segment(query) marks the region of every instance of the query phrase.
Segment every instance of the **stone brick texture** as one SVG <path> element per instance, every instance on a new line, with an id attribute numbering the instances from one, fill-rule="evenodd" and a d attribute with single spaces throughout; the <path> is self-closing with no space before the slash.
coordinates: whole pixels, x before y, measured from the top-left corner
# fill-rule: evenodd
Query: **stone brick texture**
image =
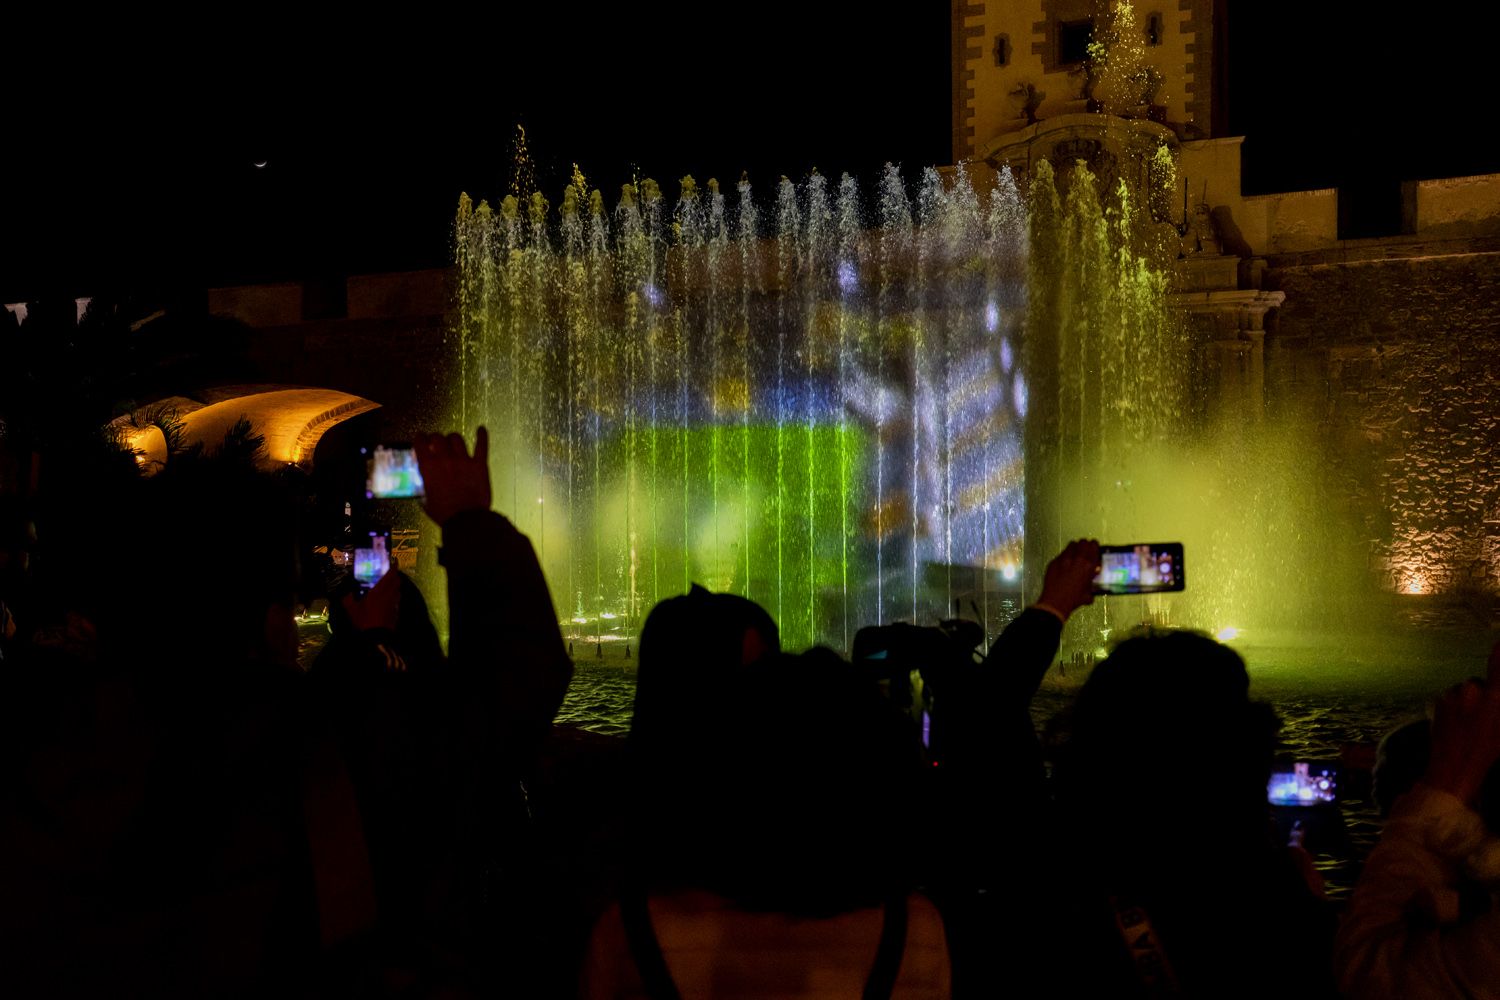
<path id="1" fill-rule="evenodd" d="M 1304 413 L 1319 424 L 1326 453 L 1319 456 L 1366 530 L 1372 566 L 1393 591 L 1500 597 L 1500 282 L 1500 252 L 1350 263 L 1322 263 L 1277 267 L 1274 258 L 1265 285 L 1287 292 L 1286 303 L 1274 317 L 1267 340 L 1268 413 Z"/>
<path id="2" fill-rule="evenodd" d="M 1187 16 L 1180 23 L 1180 31 L 1194 34 L 1194 41 L 1186 47 L 1191 58 L 1185 67 L 1184 93 L 1191 97 L 1186 106 L 1187 116 L 1204 136 L 1209 135 L 1212 105 L 1212 67 L 1214 21 L 1212 0 L 1179 0 L 1179 10 Z"/>
<path id="3" fill-rule="evenodd" d="M 981 46 L 970 44 L 972 40 L 983 35 L 983 25 L 968 25 L 966 21 L 976 18 L 982 19 L 985 13 L 985 3 L 968 0 L 950 0 L 950 40 L 952 48 L 950 63 L 952 74 L 952 129 L 951 150 L 952 162 L 957 163 L 973 154 L 975 129 L 973 124 L 975 91 L 973 85 L 975 64 L 982 58 Z"/>

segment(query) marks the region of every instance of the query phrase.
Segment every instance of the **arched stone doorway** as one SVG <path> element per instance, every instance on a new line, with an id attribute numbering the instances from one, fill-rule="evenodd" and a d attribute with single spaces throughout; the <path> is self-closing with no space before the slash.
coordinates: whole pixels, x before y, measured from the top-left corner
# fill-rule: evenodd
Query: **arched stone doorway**
<path id="1" fill-rule="evenodd" d="M 380 407 L 379 403 L 338 390 L 314 387 L 274 385 L 242 385 L 221 387 L 196 393 L 194 397 L 172 396 L 138 408 L 112 422 L 122 439 L 136 451 L 138 462 L 149 468 L 159 468 L 168 462 L 173 449 L 201 444 L 210 451 L 222 443 L 226 434 L 241 418 L 248 420 L 254 433 L 265 439 L 260 463 L 267 468 L 310 465 L 319 440 L 328 430 L 349 419 Z"/>

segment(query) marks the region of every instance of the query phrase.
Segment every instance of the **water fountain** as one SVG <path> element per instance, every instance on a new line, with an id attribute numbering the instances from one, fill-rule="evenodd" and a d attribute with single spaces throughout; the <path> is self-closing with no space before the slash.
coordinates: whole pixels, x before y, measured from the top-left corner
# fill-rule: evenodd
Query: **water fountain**
<path id="1" fill-rule="evenodd" d="M 460 276 L 455 423 L 490 426 L 497 506 L 534 540 L 570 640 L 603 646 L 632 636 L 652 604 L 695 583 L 751 597 L 775 614 L 788 646 L 847 645 L 859 626 L 898 619 L 931 621 L 957 611 L 997 628 L 1022 593 L 1034 593 L 1044 560 L 1069 537 L 1095 535 L 1107 541 L 1178 540 L 1187 544 L 1190 588 L 1181 596 L 1114 600 L 1070 625 L 1069 643 L 1090 652 L 1120 626 L 1162 619 L 1218 632 L 1327 621 L 1369 597 L 1361 535 L 1336 513 L 1298 419 L 1251 421 L 1237 401 L 1217 391 L 1212 360 L 1168 304 L 1179 235 L 1163 218 L 1176 183 L 1166 147 L 1132 170 L 1092 173 L 1084 165 L 1037 163 L 1022 194 L 1008 169 L 925 170 L 913 185 L 891 166 L 867 198 L 850 177 L 780 181 L 773 198 L 759 203 L 744 179 L 733 193 L 683 177 L 675 204 L 649 179 L 625 187 L 612 212 L 577 172 L 555 211 L 541 194 L 476 205 L 463 198 L 456 225 Z"/>
<path id="2" fill-rule="evenodd" d="M 1364 534 L 1334 497 L 1311 421 L 1289 405 L 1268 417 L 1263 396 L 1235 391 L 1223 357 L 1172 308 L 1173 273 L 1179 246 L 1177 232 L 1135 201 L 1161 202 L 1176 184 L 1171 162 L 1163 148 L 1148 166 L 1145 184 L 1116 180 L 1112 190 L 1082 168 L 1059 175 L 1043 160 L 1030 178 L 1030 275 L 1025 367 L 1033 378 L 1033 400 L 1025 434 L 1028 553 L 1031 571 L 1069 538 L 1087 534 L 1112 542 L 1182 540 L 1188 553 L 1188 590 L 1182 594 L 1108 599 L 1069 624 L 1067 641 L 1089 653 L 1100 652 L 1111 634 L 1143 622 L 1180 624 L 1235 638 L 1291 629 L 1325 633 L 1367 619 L 1374 593 Z"/>
<path id="3" fill-rule="evenodd" d="M 905 177 L 888 167 L 869 206 L 852 178 L 781 180 L 772 203 L 758 204 L 745 180 L 732 195 L 685 177 L 675 205 L 649 179 L 626 187 L 613 211 L 577 176 L 554 214 L 542 196 L 460 207 L 457 226 L 461 285 L 456 417 L 463 426 L 490 425 L 498 506 L 533 538 L 573 638 L 603 642 L 632 634 L 653 602 L 695 583 L 748 595 L 774 612 L 790 645 L 825 642 L 844 648 L 857 627 L 879 620 L 930 617 L 955 606 L 989 616 L 1019 583 L 1023 518 L 1021 428 L 1026 402 L 1020 335 L 1024 317 L 1026 212 L 1008 172 L 982 198 L 965 174 L 923 173 L 912 198 Z"/>

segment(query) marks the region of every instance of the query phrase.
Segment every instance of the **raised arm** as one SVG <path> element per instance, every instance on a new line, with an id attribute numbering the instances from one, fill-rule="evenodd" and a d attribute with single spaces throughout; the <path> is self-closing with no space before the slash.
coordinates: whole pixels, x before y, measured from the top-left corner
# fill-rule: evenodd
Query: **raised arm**
<path id="1" fill-rule="evenodd" d="M 1006 698 L 1021 698 L 1029 702 L 1037 690 L 1059 648 L 1062 628 L 1067 619 L 1077 608 L 1093 602 L 1092 584 L 1099 571 L 1099 543 L 1091 538 L 1072 541 L 1046 567 L 1041 595 L 1017 617 L 992 644 L 985 660 L 985 670 Z"/>
<path id="2" fill-rule="evenodd" d="M 461 689 L 483 699 L 477 710 L 493 719 L 494 728 L 484 741 L 515 765 L 525 767 L 540 745 L 560 705 L 573 671 L 539 562 L 529 540 L 505 517 L 490 510 L 491 492 L 487 460 L 488 439 L 485 427 L 477 432 L 472 456 L 460 434 L 418 436 L 415 447 L 426 490 L 425 511 L 443 529 L 440 561 L 447 569 L 450 615 L 449 667 Z"/>

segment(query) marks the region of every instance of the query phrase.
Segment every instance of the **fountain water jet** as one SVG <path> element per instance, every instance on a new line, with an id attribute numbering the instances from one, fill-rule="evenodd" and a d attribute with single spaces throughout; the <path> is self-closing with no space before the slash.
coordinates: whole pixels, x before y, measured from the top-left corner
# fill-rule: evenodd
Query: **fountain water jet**
<path id="1" fill-rule="evenodd" d="M 553 221 L 545 198 L 505 199 L 499 212 L 462 200 L 456 227 L 460 276 L 455 415 L 462 426 L 491 425 L 499 507 L 534 539 L 570 637 L 601 643 L 633 634 L 653 603 L 696 582 L 749 596 L 773 611 L 790 648 L 820 642 L 844 648 L 863 624 L 977 613 L 994 631 L 1066 538 L 1091 534 L 1109 541 L 1184 540 L 1191 585 L 1182 597 L 1115 601 L 1071 626 L 1071 640 L 1089 649 L 1118 624 L 1153 618 L 1218 630 L 1284 615 L 1350 575 L 1348 532 L 1316 507 L 1323 494 L 1291 422 L 1247 429 L 1215 395 L 1203 347 L 1168 306 L 1177 236 L 1159 220 L 1158 189 L 1173 190 L 1170 156 L 1163 150 L 1129 182 L 1102 181 L 1083 166 L 1035 165 L 1024 197 L 1009 170 L 923 171 L 912 193 L 895 167 L 886 167 L 869 213 L 853 178 L 782 180 L 764 212 L 742 178 L 732 213 L 717 185 L 686 178 L 671 209 L 654 181 L 625 186 L 612 215 L 576 173 Z M 1288 584 L 1273 577 L 1291 544 L 1310 549 L 1338 571 Z"/>
<path id="2" fill-rule="evenodd" d="M 599 641 L 634 633 L 650 604 L 694 582 L 747 595 L 774 610 L 789 645 L 847 644 L 856 628 L 875 621 L 944 614 L 958 597 L 1000 592 L 999 569 L 1020 558 L 1019 427 L 997 343 L 1021 343 L 1020 270 L 986 263 L 1025 244 L 1025 215 L 1012 180 L 998 186 L 1006 206 L 986 213 L 966 174 L 924 173 L 914 214 L 899 173 L 886 169 L 870 229 L 858 185 L 846 175 L 835 188 L 816 173 L 801 184 L 782 179 L 773 209 L 762 214 L 744 180 L 733 213 L 713 180 L 703 189 L 687 177 L 671 210 L 651 180 L 625 189 L 612 215 L 576 174 L 552 220 L 546 198 L 507 199 L 498 212 L 463 201 L 456 226 L 460 275 L 455 417 L 464 427 L 486 421 L 500 446 L 493 457 L 499 507 L 533 538 L 571 637 Z M 986 322 L 986 305 L 1001 302 L 1005 316 Z"/>

